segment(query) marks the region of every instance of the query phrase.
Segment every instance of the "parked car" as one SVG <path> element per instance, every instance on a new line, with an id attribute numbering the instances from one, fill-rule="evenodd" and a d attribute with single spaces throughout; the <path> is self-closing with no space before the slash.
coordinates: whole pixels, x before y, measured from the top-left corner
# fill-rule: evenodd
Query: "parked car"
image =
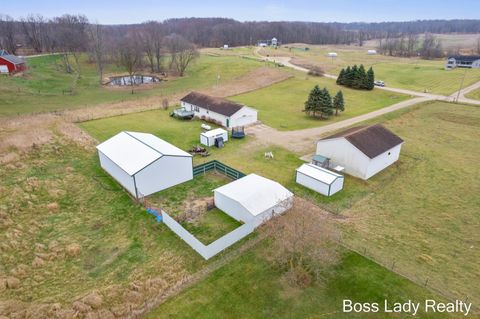
<path id="1" fill-rule="evenodd" d="M 375 80 L 377 81 L 374 81 L 374 85 L 377 86 L 384 87 L 385 85 L 384 81 L 379 80 Z"/>

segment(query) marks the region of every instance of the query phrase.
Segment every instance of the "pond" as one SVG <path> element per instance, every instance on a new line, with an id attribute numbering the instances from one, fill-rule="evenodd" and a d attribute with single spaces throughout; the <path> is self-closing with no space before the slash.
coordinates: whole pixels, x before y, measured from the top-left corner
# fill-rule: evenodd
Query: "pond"
<path id="1" fill-rule="evenodd" d="M 124 76 L 110 77 L 110 81 L 107 85 L 116 86 L 128 86 L 132 84 L 131 82 L 133 81 L 133 85 L 137 85 L 155 83 L 163 81 L 163 80 L 157 77 L 153 76 L 137 75 L 135 75 L 131 77 L 129 76 Z"/>

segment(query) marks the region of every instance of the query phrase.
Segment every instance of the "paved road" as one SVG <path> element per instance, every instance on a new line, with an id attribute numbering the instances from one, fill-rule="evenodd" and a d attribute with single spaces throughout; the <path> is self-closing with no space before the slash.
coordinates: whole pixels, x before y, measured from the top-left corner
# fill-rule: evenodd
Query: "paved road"
<path id="1" fill-rule="evenodd" d="M 379 89 L 409 95 L 415 98 L 394 104 L 372 112 L 342 121 L 323 126 L 293 131 L 280 131 L 263 124 L 253 126 L 247 129 L 248 134 L 256 136 L 259 141 L 266 144 L 272 143 L 281 146 L 298 153 L 313 153 L 316 141 L 326 134 L 385 114 L 423 102 L 435 100 L 454 102 L 457 96 L 458 91 L 449 96 L 419 92 L 410 90 L 390 87 L 375 87 Z M 290 63 L 291 57 L 268 57 L 262 56 L 259 52 L 260 48 L 256 48 L 255 53 L 260 58 L 273 62 L 281 63 L 290 68 L 303 72 L 309 72 L 306 68 Z M 469 99 L 464 97 L 465 94 L 480 87 L 480 81 L 460 91 L 458 102 L 480 105 L 480 101 Z M 337 79 L 335 75 L 325 74 L 324 76 L 328 78 Z"/>

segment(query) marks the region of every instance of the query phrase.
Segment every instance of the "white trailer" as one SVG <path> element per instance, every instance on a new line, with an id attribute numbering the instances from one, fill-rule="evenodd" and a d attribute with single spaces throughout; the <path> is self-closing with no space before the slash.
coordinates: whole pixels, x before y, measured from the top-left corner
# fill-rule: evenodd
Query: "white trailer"
<path id="1" fill-rule="evenodd" d="M 327 169 L 317 166 L 313 164 L 304 164 L 296 170 L 296 182 L 301 185 L 313 190 L 326 196 L 330 196 L 334 194 L 343 189 L 344 179 L 342 175 L 335 173 Z"/>
<path id="2" fill-rule="evenodd" d="M 228 131 L 225 130 L 220 128 L 219 128 L 204 132 L 200 134 L 200 143 L 207 146 L 215 146 L 215 140 L 218 138 L 222 138 L 224 142 L 228 141 Z"/>

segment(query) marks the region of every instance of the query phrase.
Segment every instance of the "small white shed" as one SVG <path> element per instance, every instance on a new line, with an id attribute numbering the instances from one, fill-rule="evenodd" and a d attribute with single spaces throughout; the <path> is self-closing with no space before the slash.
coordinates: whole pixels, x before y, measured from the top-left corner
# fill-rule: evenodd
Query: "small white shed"
<path id="1" fill-rule="evenodd" d="M 334 194 L 343 189 L 344 179 L 342 175 L 335 173 L 327 169 L 317 166 L 313 164 L 304 164 L 296 170 L 296 182 L 301 185 L 313 190 L 326 196 L 330 196 Z"/>
<path id="2" fill-rule="evenodd" d="M 123 131 L 114 136 L 97 146 L 101 167 L 106 171 L 129 192 L 137 198 L 140 198 L 184 182 L 193 179 L 193 174 L 192 155 L 161 139 L 151 134 L 145 133 Z"/>
<path id="3" fill-rule="evenodd" d="M 215 206 L 237 220 L 246 223 L 253 223 L 256 228 L 271 217 L 282 213 L 291 208 L 293 204 L 293 194 L 279 183 L 255 174 L 251 174 L 218 188 L 214 190 L 214 198 Z"/>
<path id="4" fill-rule="evenodd" d="M 224 142 L 228 141 L 228 131 L 225 130 L 220 128 L 219 128 L 204 132 L 200 134 L 200 143 L 207 146 L 214 146 L 215 142 L 218 138 L 222 138 Z"/>
<path id="5" fill-rule="evenodd" d="M 336 57 L 339 55 L 335 52 L 330 52 L 326 55 L 328 55 L 328 57 Z"/>
<path id="6" fill-rule="evenodd" d="M 377 53 L 377 51 L 372 49 L 370 50 L 368 50 L 367 53 L 369 55 L 376 55 Z"/>

